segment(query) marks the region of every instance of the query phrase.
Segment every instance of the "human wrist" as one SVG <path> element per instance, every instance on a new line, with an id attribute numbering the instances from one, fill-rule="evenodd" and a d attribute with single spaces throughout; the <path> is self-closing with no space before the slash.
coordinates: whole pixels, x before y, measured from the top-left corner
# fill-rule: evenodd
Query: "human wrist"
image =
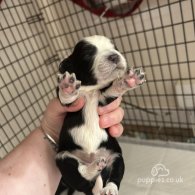
<path id="1" fill-rule="evenodd" d="M 44 136 L 43 138 L 48 141 L 55 151 L 59 150 L 58 149 L 58 144 L 53 137 L 41 128 L 40 129 Z"/>
<path id="2" fill-rule="evenodd" d="M 58 143 L 59 137 L 59 131 L 58 131 L 50 126 L 49 124 L 48 126 L 49 122 L 45 119 L 43 117 L 43 121 L 42 119 L 39 129 L 43 131 L 43 133 L 47 134 L 51 137 L 52 137 L 53 140 L 57 143 Z"/>

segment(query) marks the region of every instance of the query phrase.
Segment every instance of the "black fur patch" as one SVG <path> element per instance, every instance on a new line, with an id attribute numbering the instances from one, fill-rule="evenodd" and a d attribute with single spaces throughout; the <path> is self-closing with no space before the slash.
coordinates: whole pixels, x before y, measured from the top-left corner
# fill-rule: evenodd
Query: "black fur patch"
<path id="1" fill-rule="evenodd" d="M 97 84 L 97 79 L 96 79 L 94 74 L 93 73 L 92 68 L 94 61 L 95 56 L 97 52 L 97 48 L 86 41 L 82 40 L 83 41 L 78 42 L 75 47 L 73 53 L 66 59 L 62 61 L 59 67 L 59 69 L 60 73 L 64 74 L 66 70 L 67 71 L 70 73 L 74 73 L 76 74 L 76 78 L 82 82 L 82 85 L 93 85 Z"/>
<path id="2" fill-rule="evenodd" d="M 71 135 L 70 135 L 68 131 L 77 126 L 78 127 L 84 124 L 84 119 L 82 115 L 82 109 L 76 112 L 73 112 L 67 113 L 67 116 L 65 118 L 62 129 L 60 134 L 59 145 L 59 151 L 68 150 L 66 151 L 71 151 L 77 149 L 82 149 L 81 147 L 74 143 L 74 142 Z"/>

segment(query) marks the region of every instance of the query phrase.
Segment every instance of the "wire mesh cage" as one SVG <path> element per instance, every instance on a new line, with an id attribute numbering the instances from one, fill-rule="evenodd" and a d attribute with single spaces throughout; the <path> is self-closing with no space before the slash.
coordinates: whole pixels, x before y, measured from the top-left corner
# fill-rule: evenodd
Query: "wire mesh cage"
<path id="1" fill-rule="evenodd" d="M 146 139 L 157 139 L 184 142 L 194 142 L 195 128 L 195 116 L 194 112 L 195 104 L 195 54 L 195 2 L 191 0 L 143 0 L 137 9 L 131 15 L 123 16 L 104 17 L 109 9 L 105 9 L 99 16 L 74 3 L 74 1 L 58 0 L 33 1 L 27 0 L 1 1 L 1 10 L 0 14 L 1 22 L 0 35 L 1 39 L 0 50 L 1 61 L 0 68 L 0 119 L 1 123 L 0 138 L 0 157 L 4 156 L 16 146 L 32 130 L 39 125 L 42 114 L 49 100 L 55 96 L 56 78 L 59 62 L 70 54 L 76 42 L 86 36 L 98 34 L 111 38 L 126 59 L 130 66 L 143 67 L 147 77 L 147 83 L 142 87 L 127 93 L 123 98 L 123 106 L 125 110 L 125 116 L 123 122 L 125 128 L 124 135 Z M 124 0 L 116 0 L 112 1 L 100 1 L 107 8 L 113 8 L 117 6 L 119 10 L 124 10 Z"/>

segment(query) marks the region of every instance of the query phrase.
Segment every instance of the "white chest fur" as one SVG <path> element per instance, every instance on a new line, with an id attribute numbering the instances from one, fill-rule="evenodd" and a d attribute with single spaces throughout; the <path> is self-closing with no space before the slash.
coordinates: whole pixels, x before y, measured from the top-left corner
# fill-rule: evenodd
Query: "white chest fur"
<path id="1" fill-rule="evenodd" d="M 85 93 L 86 101 L 85 106 L 83 110 L 83 114 L 84 120 L 85 121 L 83 125 L 77 128 L 75 128 L 71 130 L 71 134 L 76 144 L 80 145 L 87 153 L 91 153 L 96 151 L 100 143 L 107 140 L 107 134 L 103 128 L 102 130 L 99 126 L 99 117 L 97 112 L 98 98 L 99 95 L 98 92 L 92 91 L 94 92 L 88 92 L 87 96 Z"/>

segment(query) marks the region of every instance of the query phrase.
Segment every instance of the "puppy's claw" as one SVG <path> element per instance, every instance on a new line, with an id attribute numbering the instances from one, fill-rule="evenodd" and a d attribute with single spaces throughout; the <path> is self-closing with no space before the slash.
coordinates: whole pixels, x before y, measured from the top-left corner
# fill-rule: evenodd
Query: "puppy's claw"
<path id="1" fill-rule="evenodd" d="M 79 82 L 77 83 L 75 88 L 78 89 L 79 89 L 81 85 L 81 81 L 77 81 Z"/>
<path id="2" fill-rule="evenodd" d="M 69 79 L 69 83 L 73 83 L 72 84 L 75 82 L 75 78 L 72 74 L 71 77 Z"/>
<path id="3" fill-rule="evenodd" d="M 134 70 L 134 74 L 139 75 L 141 74 L 141 68 L 138 68 Z"/>

